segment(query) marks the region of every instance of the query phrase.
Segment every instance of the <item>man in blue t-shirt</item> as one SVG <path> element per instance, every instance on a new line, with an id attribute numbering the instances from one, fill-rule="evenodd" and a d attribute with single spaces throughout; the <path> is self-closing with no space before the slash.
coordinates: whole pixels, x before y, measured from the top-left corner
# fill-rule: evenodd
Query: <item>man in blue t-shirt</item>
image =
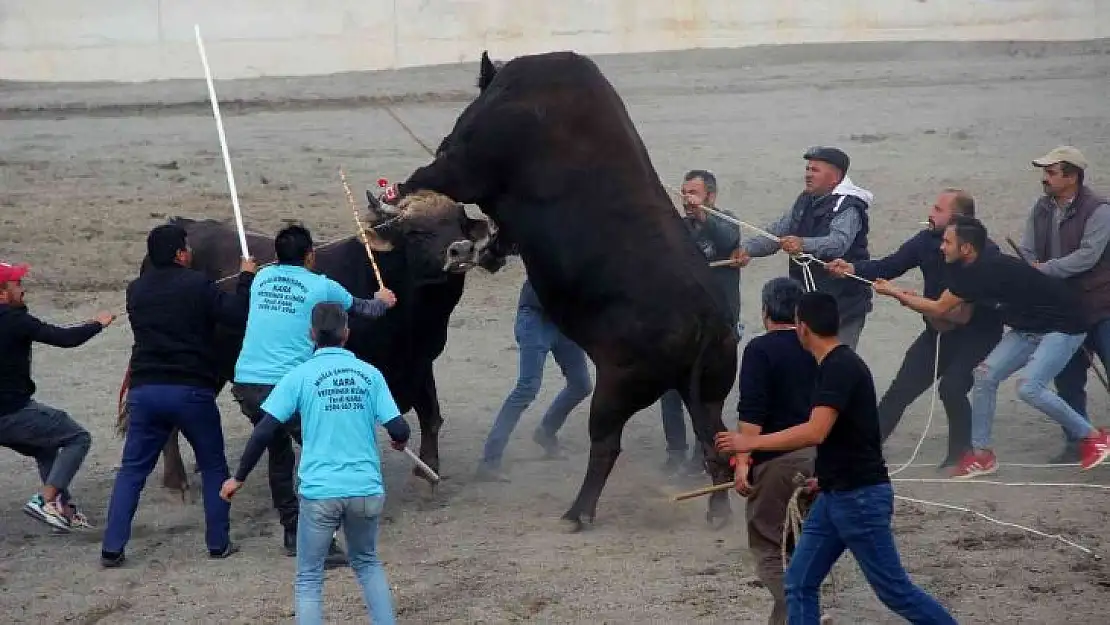
<path id="1" fill-rule="evenodd" d="M 251 286 L 249 311 L 243 344 L 235 368 L 232 392 L 244 415 L 256 426 L 262 418 L 260 407 L 280 379 L 293 368 L 309 359 L 313 353 L 313 344 L 309 337 L 310 314 L 318 302 L 337 302 L 343 310 L 371 318 L 380 317 L 397 302 L 394 293 L 382 287 L 371 300 L 355 298 L 341 285 L 325 275 L 314 273 L 315 253 L 310 232 L 301 225 L 290 225 L 278 232 L 275 241 L 276 264 L 260 270 Z M 294 482 L 295 457 L 292 442 L 301 438 L 296 420 L 273 437 L 268 450 L 269 483 L 273 502 L 284 530 L 283 541 L 288 556 L 295 556 L 298 510 Z M 337 546 L 333 546 L 334 564 L 341 564 Z"/>
<path id="2" fill-rule="evenodd" d="M 390 588 L 376 549 L 379 523 L 384 504 L 384 488 L 374 426 L 384 425 L 395 449 L 403 450 L 411 432 L 401 415 L 382 374 L 343 347 L 349 335 L 347 316 L 341 305 L 328 302 L 314 305 L 311 315 L 311 336 L 317 348 L 309 360 L 292 369 L 278 383 L 260 409 L 264 415 L 250 436 L 235 476 L 224 483 L 221 496 L 228 501 L 237 492 L 259 460 L 268 441 L 299 412 L 304 441 L 299 472 L 300 512 L 307 521 L 298 525 L 295 605 L 298 622 L 322 623 L 323 569 L 334 534 L 342 524 L 354 571 L 374 623 L 394 623 Z"/>

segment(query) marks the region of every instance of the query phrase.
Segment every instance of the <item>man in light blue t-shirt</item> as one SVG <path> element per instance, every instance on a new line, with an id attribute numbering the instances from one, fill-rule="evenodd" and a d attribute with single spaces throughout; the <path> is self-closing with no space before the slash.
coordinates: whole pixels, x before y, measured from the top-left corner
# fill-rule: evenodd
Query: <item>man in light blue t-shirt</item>
<path id="1" fill-rule="evenodd" d="M 375 427 L 382 424 L 388 432 L 394 449 L 404 450 L 411 430 L 400 414 L 382 373 L 343 348 L 348 336 L 347 316 L 340 304 L 322 303 L 315 305 L 311 314 L 311 336 L 317 348 L 309 360 L 297 366 L 281 379 L 261 408 L 263 416 L 249 439 L 235 476 L 225 482 L 220 495 L 229 502 L 258 462 L 269 440 L 299 412 L 303 436 L 302 458 L 298 474 L 300 481 L 300 514 L 307 522 L 298 524 L 295 605 L 298 624 L 322 623 L 323 570 L 334 534 L 342 524 L 352 565 L 374 623 L 394 623 L 390 586 L 376 550 L 379 523 L 384 504 L 384 483 L 382 479 Z"/>
<path id="2" fill-rule="evenodd" d="M 266 267 L 259 271 L 251 287 L 249 311 L 244 340 L 235 369 L 232 393 L 245 416 L 256 426 L 261 419 L 260 407 L 280 379 L 291 370 L 311 357 L 314 347 L 309 334 L 311 310 L 319 302 L 336 302 L 346 311 L 372 318 L 380 317 L 397 302 L 394 294 L 384 287 L 370 300 L 355 298 L 341 285 L 327 276 L 313 272 L 315 253 L 310 232 L 301 225 L 290 225 L 280 231 L 275 238 L 276 265 Z M 301 440 L 296 420 L 274 436 L 268 449 L 269 482 L 272 499 L 284 529 L 283 543 L 289 557 L 296 554 L 298 508 L 294 482 L 296 460 L 292 440 Z M 341 565 L 344 561 L 337 545 L 333 545 L 333 558 L 328 564 Z"/>

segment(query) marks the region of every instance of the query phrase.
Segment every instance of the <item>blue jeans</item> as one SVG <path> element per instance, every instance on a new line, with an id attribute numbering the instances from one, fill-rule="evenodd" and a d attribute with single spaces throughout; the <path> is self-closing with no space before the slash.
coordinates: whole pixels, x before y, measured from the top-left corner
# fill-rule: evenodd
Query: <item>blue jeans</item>
<path id="1" fill-rule="evenodd" d="M 792 625 L 817 624 L 820 618 L 819 587 L 846 548 L 851 552 L 872 589 L 881 602 L 895 613 L 914 624 L 956 624 L 955 619 L 932 597 L 912 582 L 901 563 L 890 524 L 893 508 L 893 491 L 889 482 L 840 492 L 820 492 L 803 523 L 802 532 L 785 575 L 785 591 L 788 609 L 788 623 Z"/>
<path id="2" fill-rule="evenodd" d="M 972 417 L 972 447 L 977 450 L 989 449 L 991 444 L 991 431 L 996 410 L 996 401 L 999 384 L 1024 367 L 1024 373 L 1018 386 L 1018 395 L 1022 400 L 1036 408 L 1061 425 L 1070 439 L 1078 440 L 1094 432 L 1091 424 L 1048 387 L 1049 382 L 1058 375 L 1083 343 L 1086 334 L 1071 335 L 1055 332 L 1042 335 L 1009 330 L 974 373 L 974 383 L 971 393 Z"/>
<path id="3" fill-rule="evenodd" d="M 205 541 L 210 552 L 222 552 L 230 542 L 230 504 L 219 497 L 222 484 L 230 476 L 226 457 L 220 417 L 213 389 L 176 385 L 144 385 L 131 389 L 128 394 L 129 423 L 122 452 L 121 467 L 116 476 L 110 500 L 102 550 L 111 553 L 122 553 L 130 537 L 132 524 L 142 490 L 174 428 L 178 428 L 192 447 L 202 479 L 203 499 L 206 526 Z"/>
<path id="4" fill-rule="evenodd" d="M 564 424 L 570 412 L 590 394 L 592 386 L 585 353 L 579 346 L 563 335 L 542 312 L 528 307 L 518 308 L 514 329 L 515 338 L 519 348 L 519 368 L 517 382 L 500 409 L 485 442 L 482 462 L 491 468 L 499 466 L 510 437 L 522 414 L 536 397 L 541 387 L 543 372 L 548 352 L 552 353 L 567 383 L 548 408 L 538 429 L 544 436 L 553 436 Z"/>
<path id="5" fill-rule="evenodd" d="M 334 534 L 342 524 L 351 566 L 362 590 L 364 600 L 374 625 L 392 625 L 395 621 L 391 592 L 385 571 L 377 553 L 377 543 L 380 519 L 384 506 L 384 495 L 373 496 L 312 500 L 300 497 L 297 531 L 297 569 L 295 583 L 295 609 L 298 625 L 315 625 L 323 623 L 323 600 L 324 566 Z"/>
<path id="6" fill-rule="evenodd" d="M 1077 352 L 1055 379 L 1055 385 L 1059 396 L 1075 411 L 1089 420 L 1086 408 L 1086 396 L 1085 388 L 1088 378 L 1088 369 L 1091 365 L 1085 352 L 1077 349 Z M 1098 322 L 1089 328 L 1085 345 L 1102 361 L 1104 369 L 1110 361 L 1110 318 Z"/>

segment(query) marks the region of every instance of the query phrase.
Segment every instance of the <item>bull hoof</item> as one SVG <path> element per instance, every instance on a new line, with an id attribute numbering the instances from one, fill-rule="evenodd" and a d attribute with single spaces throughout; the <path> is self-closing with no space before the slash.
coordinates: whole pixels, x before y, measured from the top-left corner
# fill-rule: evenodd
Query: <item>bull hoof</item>
<path id="1" fill-rule="evenodd" d="M 561 532 L 569 534 L 578 533 L 584 530 L 585 526 L 581 520 L 569 518 L 563 518 L 559 520 L 559 525 Z"/>
<path id="2" fill-rule="evenodd" d="M 723 509 L 716 509 L 710 508 L 706 514 L 706 520 L 711 529 L 718 531 L 730 525 L 732 516 L 732 512 L 730 508 L 726 507 Z"/>

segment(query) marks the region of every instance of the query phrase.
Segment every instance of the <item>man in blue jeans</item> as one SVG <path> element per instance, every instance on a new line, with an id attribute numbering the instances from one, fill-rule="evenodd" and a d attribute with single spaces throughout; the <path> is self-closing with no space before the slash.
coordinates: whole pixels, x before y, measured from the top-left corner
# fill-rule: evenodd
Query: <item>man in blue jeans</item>
<path id="1" fill-rule="evenodd" d="M 396 302 L 396 297 L 389 289 L 382 287 L 372 299 L 355 298 L 341 285 L 327 276 L 313 271 L 316 257 L 312 234 L 303 226 L 292 224 L 279 231 L 273 240 L 277 263 L 262 269 L 251 287 L 251 303 L 241 350 L 235 366 L 232 393 L 242 412 L 254 426 L 262 419 L 260 407 L 279 380 L 295 366 L 308 360 L 314 351 L 309 337 L 310 316 L 313 305 L 323 301 L 338 301 L 346 311 L 371 319 L 382 317 Z M 268 450 L 268 466 L 271 497 L 283 528 L 283 545 L 289 557 L 296 555 L 298 502 L 295 494 L 294 477 L 296 459 L 292 442 L 300 437 L 298 421 L 294 420 L 272 437 Z M 341 565 L 346 562 L 338 545 L 333 543 L 331 565 Z"/>
<path id="2" fill-rule="evenodd" d="M 587 365 L 587 356 L 581 348 L 562 334 L 546 314 L 527 278 L 521 288 L 514 331 L 519 357 L 519 368 L 517 383 L 504 402 L 485 441 L 483 456 L 476 477 L 479 481 L 509 481 L 508 477 L 501 469 L 501 461 L 510 437 L 522 414 L 535 398 L 541 387 L 544 366 L 549 352 L 553 355 L 566 380 L 566 385 L 553 401 L 533 434 L 533 439 L 551 458 L 558 453 L 559 447 L 556 435 L 565 422 L 570 412 L 592 392 L 592 384 Z"/>
<path id="3" fill-rule="evenodd" d="M 122 565 L 141 491 L 174 427 L 178 427 L 193 448 L 202 479 L 206 528 L 205 541 L 211 558 L 225 558 L 238 550 L 230 542 L 229 506 L 219 497 L 220 489 L 228 474 L 220 416 L 215 397 L 217 363 L 213 335 L 218 322 L 241 328 L 246 324 L 249 290 L 257 267 L 252 259 L 243 259 L 235 295 L 224 292 L 202 273 L 191 269 L 192 255 L 184 228 L 168 223 L 155 228 L 148 234 L 147 249 L 150 267 L 127 287 L 126 301 L 134 340 L 131 357 L 128 402 L 130 417 L 119 470 L 112 490 L 101 553 L 101 565 L 112 568 Z"/>
<path id="4" fill-rule="evenodd" d="M 819 492 L 803 524 L 802 531 L 786 571 L 785 586 L 789 625 L 816 624 L 820 622 L 820 585 L 846 548 L 852 553 L 873 591 L 885 606 L 912 623 L 920 625 L 955 624 L 955 619 L 931 596 L 913 583 L 901 563 L 891 528 L 893 493 L 881 446 L 877 403 L 873 377 L 865 362 L 849 347 L 837 339 L 840 322 L 837 301 L 831 294 L 810 291 L 800 298 L 796 314 L 796 330 L 801 343 L 819 363 L 809 421 L 771 434 L 719 433 L 716 438 L 717 450 L 727 453 L 744 453 L 756 451 L 786 451 L 816 446 L 815 471 Z"/>
<path id="5" fill-rule="evenodd" d="M 893 297 L 905 306 L 925 315 L 944 315 L 965 302 L 999 308 L 1002 321 L 1009 329 L 975 372 L 971 395 L 972 417 L 972 449 L 966 453 L 951 476 L 958 480 L 994 473 L 999 465 L 991 447 L 991 435 L 999 384 L 1023 368 L 1018 387 L 1018 397 L 1063 427 L 1069 438 L 1079 441 L 1080 466 L 1084 470 L 1092 469 L 1110 457 L 1110 434 L 1093 426 L 1049 388 L 1048 384 L 1058 375 L 1084 342 L 1086 326 L 1077 293 L 1062 280 L 1049 276 L 1015 257 L 1006 255 L 982 256 L 987 236 L 986 228 L 976 219 L 959 215 L 946 228 L 941 248 L 949 265 L 959 263 L 960 269 L 952 273 L 947 289 L 935 300 L 901 290 L 882 280 L 875 281 L 875 291 Z"/>
<path id="6" fill-rule="evenodd" d="M 1043 193 L 1031 209 L 1020 244 L 1022 257 L 1046 275 L 1062 279 L 1077 291 L 1087 326 L 1086 349 L 1080 349 L 1056 377 L 1055 383 L 1059 396 L 1074 410 L 1089 421 L 1085 388 L 1092 356 L 1097 355 L 1105 368 L 1110 360 L 1110 250 L 1110 203 L 1084 184 L 1087 160 L 1079 150 L 1070 146 L 1059 146 L 1031 163 L 1041 171 Z M 1065 446 L 1061 454 L 1051 460 L 1055 463 L 1079 461 L 1079 442 L 1065 432 Z"/>
<path id="7" fill-rule="evenodd" d="M 272 436 L 296 414 L 300 414 L 303 442 L 299 472 L 299 518 L 297 528 L 297 569 L 295 587 L 295 607 L 298 624 L 315 625 L 323 622 L 323 596 L 324 566 L 335 531 L 342 525 L 352 567 L 360 585 L 373 623 L 384 625 L 394 623 L 391 593 L 386 575 L 377 553 L 377 540 L 385 493 L 374 426 L 384 425 L 396 450 L 403 450 L 411 432 L 408 425 L 401 416 L 382 373 L 343 347 L 349 335 L 346 307 L 333 302 L 316 303 L 311 312 L 311 337 L 317 349 L 309 360 L 292 369 L 277 384 L 261 407 L 263 417 L 253 430 L 234 478 L 226 481 L 220 495 L 230 501 L 259 460 Z"/>

